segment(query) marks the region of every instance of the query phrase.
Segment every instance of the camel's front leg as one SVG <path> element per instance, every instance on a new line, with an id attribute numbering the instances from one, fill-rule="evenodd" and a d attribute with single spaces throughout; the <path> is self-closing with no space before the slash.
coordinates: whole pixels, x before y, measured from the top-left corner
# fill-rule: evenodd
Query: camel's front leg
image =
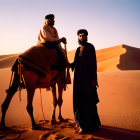
<path id="1" fill-rule="evenodd" d="M 56 84 L 52 86 L 52 90 L 53 104 L 53 112 L 52 117 L 51 124 L 54 124 L 56 121 L 55 113 L 57 104 L 56 89 Z"/>
<path id="2" fill-rule="evenodd" d="M 37 129 L 38 128 L 35 122 L 33 114 L 33 107 L 32 103 L 34 95 L 35 90 L 29 91 L 28 89 L 27 91 L 27 108 L 26 108 L 28 113 L 29 113 L 31 119 L 32 125 L 32 129 Z"/>
<path id="3" fill-rule="evenodd" d="M 58 118 L 60 122 L 63 122 L 64 120 L 61 113 L 61 109 L 63 101 L 62 97 L 63 89 L 62 85 L 61 84 L 59 85 L 58 83 L 58 102 L 59 110 L 59 114 Z"/>
<path id="4" fill-rule="evenodd" d="M 26 83 L 27 95 L 27 106 L 26 108 L 29 115 L 31 119 L 32 125 L 32 129 L 38 129 L 40 128 L 36 125 L 33 114 L 33 107 L 32 102 L 33 104 L 33 99 L 36 87 L 37 87 L 38 80 L 38 76 L 37 74 L 32 72 L 33 71 L 24 71 L 23 75 L 24 73 L 24 78 Z"/>

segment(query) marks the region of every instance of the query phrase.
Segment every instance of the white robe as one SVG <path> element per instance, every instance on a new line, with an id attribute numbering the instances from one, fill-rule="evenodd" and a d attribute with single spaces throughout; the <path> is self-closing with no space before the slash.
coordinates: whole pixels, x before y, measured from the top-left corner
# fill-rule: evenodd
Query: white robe
<path id="1" fill-rule="evenodd" d="M 39 35 L 38 36 L 38 44 L 48 42 L 54 41 L 58 41 L 59 39 L 58 33 L 55 27 L 50 27 L 49 25 L 45 24 L 44 24 L 40 31 Z M 62 47 L 60 43 L 59 43 L 58 47 L 60 48 L 66 59 L 66 53 L 64 49 Z"/>

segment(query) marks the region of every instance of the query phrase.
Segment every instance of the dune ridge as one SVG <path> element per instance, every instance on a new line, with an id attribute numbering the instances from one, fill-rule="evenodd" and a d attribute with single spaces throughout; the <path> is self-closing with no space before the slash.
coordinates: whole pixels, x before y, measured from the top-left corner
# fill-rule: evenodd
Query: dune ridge
<path id="1" fill-rule="evenodd" d="M 5 55 L 0 57 L 0 68 L 5 68 L 12 67 L 12 66 L 14 62 L 18 56 L 20 54 L 15 54 L 11 55 Z"/>
<path id="2" fill-rule="evenodd" d="M 5 55 L 0 55 L 0 59 L 12 56 L 16 55 L 18 54 L 9 54 Z"/>
<path id="3" fill-rule="evenodd" d="M 111 71 L 128 70 L 140 70 L 140 49 L 138 48 L 137 48 L 122 44 L 123 45 L 120 45 L 103 49 L 97 50 L 96 49 L 97 63 L 97 70 L 98 72 Z M 6 68 L 11 67 L 15 60 L 19 54 L 13 54 L 9 55 L 4 55 L 0 56 L 0 68 Z M 73 63 L 76 50 L 71 50 L 73 51 L 68 51 L 68 58 L 71 63 L 72 61 Z"/>
<path id="4" fill-rule="evenodd" d="M 97 71 L 99 72 L 112 71 L 129 70 L 140 70 L 140 49 L 138 48 L 137 48 L 122 44 L 123 45 L 119 45 L 111 47 L 98 50 L 96 50 L 97 64 Z M 75 50 L 68 52 L 68 58 L 70 62 L 73 62 L 75 54 Z"/>
<path id="5" fill-rule="evenodd" d="M 96 51 L 97 57 L 98 67 L 97 71 L 100 72 L 107 71 L 111 71 L 128 70 L 140 70 L 140 49 L 138 48 L 133 47 L 126 45 L 120 45 L 116 46 L 99 50 Z"/>

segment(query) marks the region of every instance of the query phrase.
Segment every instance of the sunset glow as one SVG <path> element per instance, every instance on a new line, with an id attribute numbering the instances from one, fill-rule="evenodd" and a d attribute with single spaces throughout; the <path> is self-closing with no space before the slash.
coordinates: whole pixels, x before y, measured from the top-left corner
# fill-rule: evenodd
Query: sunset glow
<path id="1" fill-rule="evenodd" d="M 23 52 L 30 47 L 36 44 L 39 31 L 43 24 L 45 15 L 52 13 L 55 15 L 55 26 L 57 29 L 60 37 L 66 37 L 68 42 L 67 46 L 68 50 L 74 50 L 78 47 L 76 31 L 81 28 L 86 28 L 89 32 L 89 42 L 93 43 L 96 49 L 100 49 L 109 47 L 121 44 L 124 44 L 136 47 L 140 47 L 140 42 L 139 38 L 140 34 L 140 27 L 139 29 L 140 21 L 139 17 L 140 13 L 140 1 L 138 0 L 86 0 L 59 0 L 59 2 L 56 0 L 0 0 L 0 15 L 1 19 L 0 26 L 0 55 L 7 54 Z"/>

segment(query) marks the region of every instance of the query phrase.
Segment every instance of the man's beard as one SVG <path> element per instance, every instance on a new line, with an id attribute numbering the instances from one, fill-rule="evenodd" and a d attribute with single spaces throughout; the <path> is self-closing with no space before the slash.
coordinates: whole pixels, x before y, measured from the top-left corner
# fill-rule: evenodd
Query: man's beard
<path id="1" fill-rule="evenodd" d="M 87 38 L 83 41 L 82 41 L 78 39 L 78 41 L 79 45 L 80 45 L 84 46 L 87 42 Z"/>
<path id="2" fill-rule="evenodd" d="M 49 22 L 48 25 L 52 27 L 54 26 L 54 23 Z"/>

